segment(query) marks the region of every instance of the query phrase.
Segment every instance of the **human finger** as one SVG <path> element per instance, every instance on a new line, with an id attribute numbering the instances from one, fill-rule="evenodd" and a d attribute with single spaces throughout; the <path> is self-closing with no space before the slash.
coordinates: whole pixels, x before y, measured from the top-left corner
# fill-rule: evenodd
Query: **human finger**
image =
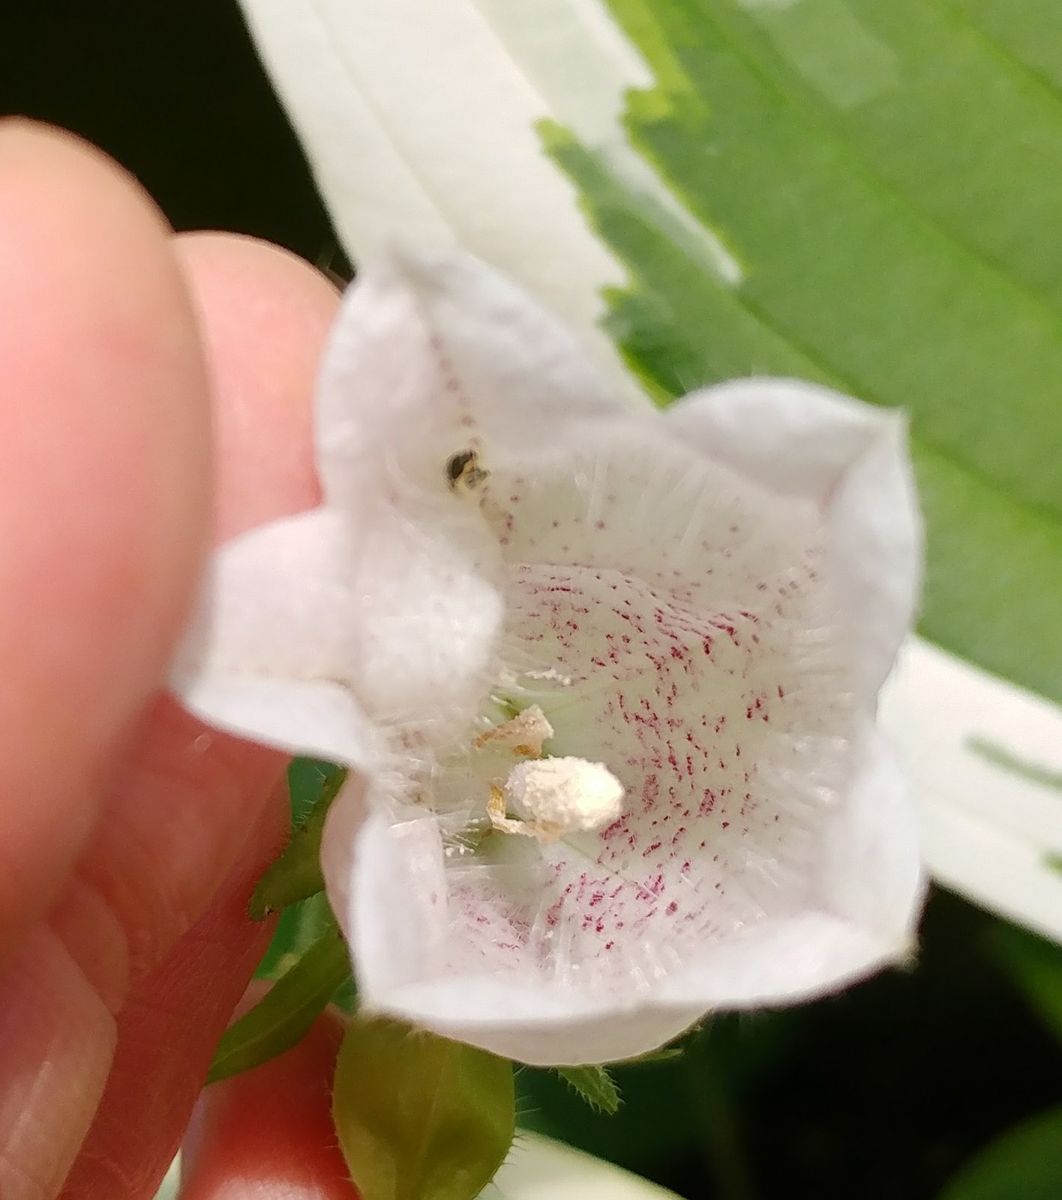
<path id="1" fill-rule="evenodd" d="M 0 483 L 0 657 L 5 666 L 0 698 L 0 954 L 54 899 L 97 816 L 98 800 L 118 748 L 156 686 L 185 615 L 206 543 L 209 483 L 207 382 L 193 312 L 169 245 L 165 223 L 132 181 L 103 156 L 69 136 L 17 121 L 0 126 L 0 443 L 5 458 Z"/>
<path id="2" fill-rule="evenodd" d="M 340 1150 L 331 1117 L 332 1080 L 343 1029 L 342 1018 L 329 1011 L 295 1048 L 254 1070 L 206 1089 L 183 1158 L 181 1200 L 354 1200 L 357 1196 Z"/>
<path id="3" fill-rule="evenodd" d="M 200 1087 L 210 1054 L 254 963 L 235 953 L 222 958 L 212 976 L 189 988 L 182 964 L 199 950 L 181 939 L 188 916 L 202 910 L 240 847 L 275 778 L 280 759 L 256 746 L 207 731 L 167 700 L 158 707 L 112 794 L 104 821 L 77 872 L 99 894 L 107 895 L 113 912 L 123 900 L 123 927 L 148 929 L 139 960 L 133 964 L 133 988 L 119 1017 L 119 1048 L 107 1089 L 84 1149 L 67 1185 L 67 1194 L 80 1198 L 112 1196 L 115 1177 L 127 1180 L 127 1196 L 151 1195 Z M 307 265 L 272 246 L 222 234 L 180 238 L 176 246 L 194 295 L 208 351 L 216 408 L 219 540 L 277 515 L 311 506 L 318 496 L 310 433 L 311 395 L 318 354 L 337 302 L 334 289 Z M 158 974 L 143 975 L 176 940 L 161 970 L 181 976 L 184 997 L 179 1015 L 154 1003 Z M 146 1076 L 160 1072 L 166 1081 L 164 1111 L 136 1102 Z M 275 850 L 280 820 L 287 820 L 286 792 L 278 790 L 272 808 Z M 244 941 L 256 945 L 257 931 L 244 920 Z M 126 881 L 115 904 L 114 880 Z M 268 848 L 259 845 L 260 870 Z"/>

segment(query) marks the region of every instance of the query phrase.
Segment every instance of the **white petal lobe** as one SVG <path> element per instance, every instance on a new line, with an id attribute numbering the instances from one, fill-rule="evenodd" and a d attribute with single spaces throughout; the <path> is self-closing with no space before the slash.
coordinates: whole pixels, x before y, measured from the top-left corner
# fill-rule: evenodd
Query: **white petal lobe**
<path id="1" fill-rule="evenodd" d="M 913 619 L 920 583 L 922 528 L 905 442 L 905 423 L 898 413 L 869 406 L 821 387 L 799 381 L 767 378 L 737 381 L 696 392 L 675 404 L 666 414 L 667 425 L 680 436 L 699 445 L 705 453 L 730 464 L 780 494 L 811 499 L 820 505 L 828 522 L 830 555 L 844 589 L 865 700 L 871 707 Z"/>
<path id="2" fill-rule="evenodd" d="M 170 680 L 186 706 L 201 718 L 224 729 L 289 750 L 364 767 L 373 760 L 379 743 L 373 721 L 355 684 L 357 604 L 351 573 L 352 552 L 345 523 L 334 513 L 321 509 L 276 522 L 233 541 L 216 556 L 200 612 L 179 653 Z"/>

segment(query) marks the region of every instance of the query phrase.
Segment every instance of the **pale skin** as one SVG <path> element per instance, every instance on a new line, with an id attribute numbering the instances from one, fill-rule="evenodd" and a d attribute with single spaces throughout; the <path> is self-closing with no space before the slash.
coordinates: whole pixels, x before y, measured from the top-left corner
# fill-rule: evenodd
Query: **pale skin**
<path id="1" fill-rule="evenodd" d="M 318 501 L 309 431 L 315 365 L 338 301 L 334 288 L 313 269 L 274 247 L 228 235 L 174 236 L 144 192 L 111 161 L 73 138 L 24 123 L 0 123 L 0 802 L 0 1195 L 6 1200 L 148 1200 L 188 1123 L 214 1045 L 243 993 L 271 931 L 244 916 L 250 885 L 283 838 L 286 804 L 280 755 L 206 730 L 164 694 L 164 675 L 212 543 Z M 200 1102 L 188 1148 L 187 1200 L 352 1200 L 329 1120 L 329 1081 L 340 1029 L 329 1018 L 296 1050 L 258 1071 L 211 1089 Z"/>

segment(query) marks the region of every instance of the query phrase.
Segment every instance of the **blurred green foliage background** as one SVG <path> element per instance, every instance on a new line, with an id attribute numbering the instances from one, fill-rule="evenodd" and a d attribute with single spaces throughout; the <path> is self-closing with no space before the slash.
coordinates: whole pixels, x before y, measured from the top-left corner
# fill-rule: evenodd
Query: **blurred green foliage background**
<path id="1" fill-rule="evenodd" d="M 593 1114 L 553 1075 L 528 1069 L 519 1073 L 522 1123 L 573 1142 L 663 1183 L 692 1200 L 842 1200 L 1056 1200 L 1062 1192 L 1062 1071 L 1062 951 L 979 912 L 951 895 L 934 894 L 927 913 L 919 962 L 906 973 L 892 972 L 842 996 L 788 1012 L 714 1020 L 692 1038 L 682 1059 L 617 1071 L 626 1104 L 615 1119 Z M 0 113 L 21 113 L 64 126 L 100 145 L 141 179 L 177 229 L 222 228 L 277 241 L 326 269 L 345 270 L 344 262 L 293 135 L 259 67 L 235 6 L 230 1 L 43 3 L 7 6 L 0 45 Z M 296 803 L 305 804 L 319 776 L 303 767 L 293 773 Z M 297 934 L 289 917 L 274 959 Z"/>

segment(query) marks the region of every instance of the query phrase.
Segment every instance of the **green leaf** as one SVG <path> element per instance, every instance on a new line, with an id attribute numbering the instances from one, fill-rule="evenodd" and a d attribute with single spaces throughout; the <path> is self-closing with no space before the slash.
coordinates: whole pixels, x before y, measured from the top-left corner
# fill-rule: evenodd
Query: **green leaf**
<path id="1" fill-rule="evenodd" d="M 1033 783 L 1058 791 L 1062 791 L 1062 772 L 1012 754 L 1007 748 L 980 737 L 974 736 L 967 739 L 967 744 L 971 751 L 998 767 Z"/>
<path id="2" fill-rule="evenodd" d="M 342 776 L 346 768 L 325 761 L 299 756 L 290 761 L 287 774 L 292 826 L 296 828 L 302 826 L 325 794 L 331 780 L 337 776 Z"/>
<path id="3" fill-rule="evenodd" d="M 339 1140 L 353 1180 L 363 1200 L 473 1200 L 492 1179 L 508 1152 L 514 1135 L 515 1103 L 512 1064 L 484 1051 L 416 1030 L 391 1019 L 354 1017 L 340 1052 L 335 1083 L 334 1114 Z"/>
<path id="4" fill-rule="evenodd" d="M 325 892 L 319 892 L 306 900 L 290 905 L 280 915 L 273 938 L 266 954 L 256 969 L 255 978 L 275 982 L 325 933 L 335 928 L 335 918 Z"/>
<path id="5" fill-rule="evenodd" d="M 555 1067 L 558 1075 L 592 1108 L 612 1116 L 618 1112 L 621 1102 L 620 1091 L 605 1066 Z"/>
<path id="6" fill-rule="evenodd" d="M 321 891 L 325 887 L 320 865 L 320 844 L 327 812 L 347 777 L 346 769 L 334 769 L 321 780 L 319 794 L 302 823 L 296 827 L 286 848 L 265 872 L 255 888 L 249 907 L 251 918 L 258 920 Z"/>
<path id="7" fill-rule="evenodd" d="M 344 941 L 334 924 L 276 982 L 261 1001 L 228 1029 L 218 1045 L 207 1079 L 211 1083 L 253 1068 L 295 1046 L 350 975 L 349 955 Z"/>
<path id="8" fill-rule="evenodd" d="M 737 266 L 737 278 L 689 250 L 608 158 L 556 124 L 542 128 L 547 148 L 578 186 L 591 221 L 630 271 L 630 288 L 610 294 L 611 328 L 633 366 L 661 398 L 749 373 L 796 374 L 911 413 L 915 463 L 929 530 L 929 557 L 921 630 L 939 645 L 1059 702 L 1062 698 L 1062 638 L 1054 636 L 1062 606 L 1062 473 L 1056 468 L 1062 421 L 1056 382 L 1062 375 L 1062 242 L 1053 235 L 1062 206 L 1062 100 L 1042 74 L 1062 77 L 1054 7 L 981 0 L 926 5 L 923 0 L 804 0 L 798 5 L 750 4 L 743 0 L 610 0 L 609 8 L 654 69 L 659 86 L 630 94 L 625 123 L 631 140 Z"/>
<path id="9" fill-rule="evenodd" d="M 1040 1115 L 1010 1130 L 981 1153 L 959 1173 L 943 1191 L 939 1200 L 1058 1200 L 1062 1183 L 1062 1108 L 1056 1108 Z"/>
<path id="10" fill-rule="evenodd" d="M 995 949 L 997 956 L 1048 1028 L 1062 1041 L 1062 948 L 1015 927 L 1000 925 L 994 932 Z"/>

